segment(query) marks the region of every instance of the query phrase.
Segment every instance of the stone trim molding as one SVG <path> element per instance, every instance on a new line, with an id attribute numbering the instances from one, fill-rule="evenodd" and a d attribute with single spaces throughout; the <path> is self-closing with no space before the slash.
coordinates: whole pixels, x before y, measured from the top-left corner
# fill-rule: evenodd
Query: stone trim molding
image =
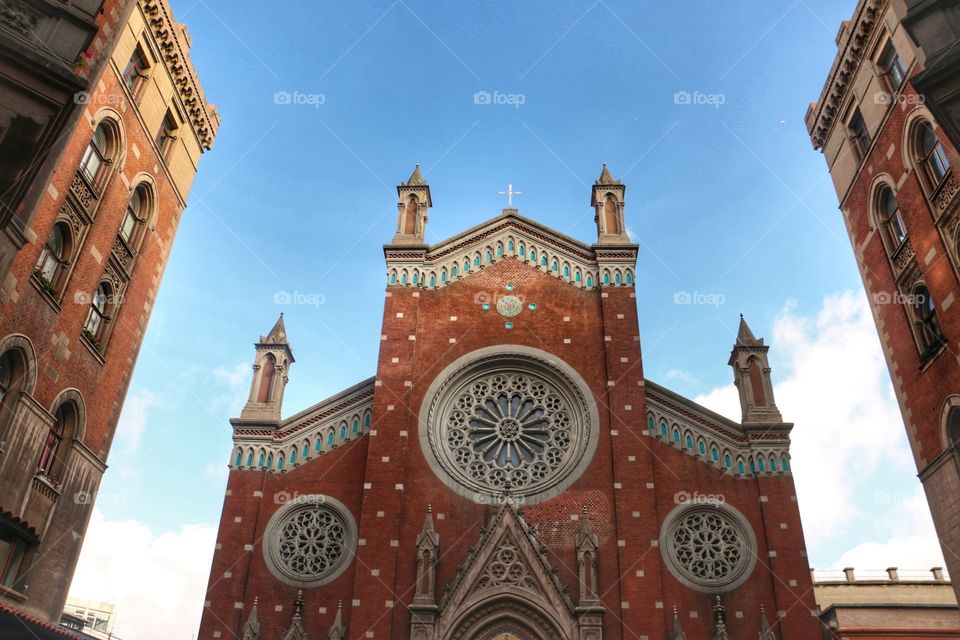
<path id="1" fill-rule="evenodd" d="M 769 475 L 791 475 L 789 425 L 773 425 L 761 431 L 747 430 L 737 423 L 721 416 L 647 379 L 645 383 L 648 411 L 644 433 L 665 445 L 675 448 L 706 464 L 739 478 L 745 479 Z M 679 432 L 679 443 L 674 435 L 674 431 Z M 732 464 L 725 465 L 728 455 Z M 717 451 L 717 460 L 712 454 Z M 739 471 L 742 462 L 743 474 Z M 688 447 L 688 437 L 692 445 Z"/>
<path id="2" fill-rule="evenodd" d="M 814 148 L 821 149 L 834 125 L 846 99 L 857 70 L 867 54 L 867 47 L 882 15 L 881 10 L 888 0 L 861 0 L 854 16 L 843 28 L 845 39 L 838 41 L 839 50 L 818 101 L 810 107 L 807 117 L 807 124 Z"/>
<path id="3" fill-rule="evenodd" d="M 207 101 L 188 53 L 183 44 L 180 34 L 181 25 L 174 21 L 170 8 L 165 0 L 139 0 L 139 4 L 144 14 L 161 51 L 162 60 L 173 81 L 195 134 L 204 150 L 211 148 L 219 126 L 220 119 L 215 107 Z"/>
<path id="4" fill-rule="evenodd" d="M 370 378 L 331 397 L 283 421 L 277 429 L 238 426 L 234 430 L 233 440 L 234 444 L 229 464 L 231 470 L 255 470 L 287 472 L 331 451 L 348 442 L 369 432 L 373 423 L 372 411 L 374 387 L 374 379 Z M 266 459 L 274 460 L 274 465 L 260 467 L 258 463 L 261 451 Z M 282 469 L 276 469 L 276 463 L 282 454 L 285 461 Z M 295 461 L 290 464 L 290 452 L 296 450 Z M 253 465 L 247 465 L 249 454 L 253 454 Z M 241 465 L 236 465 L 237 453 L 241 453 Z M 346 427 L 346 438 L 340 437 L 342 427 Z M 309 453 L 306 457 L 302 456 L 304 445 Z M 354 433 L 353 428 L 355 421 L 359 426 L 358 431 Z M 322 444 L 319 449 L 316 445 L 318 438 Z M 333 433 L 333 443 L 329 441 Z"/>
<path id="5" fill-rule="evenodd" d="M 438 289 L 468 276 L 503 259 L 516 259 L 580 288 L 591 289 L 603 286 L 633 286 L 636 279 L 637 245 L 592 247 L 524 217 L 512 209 L 506 209 L 502 214 L 467 231 L 430 247 L 403 247 L 395 245 L 384 246 L 388 284 Z"/>

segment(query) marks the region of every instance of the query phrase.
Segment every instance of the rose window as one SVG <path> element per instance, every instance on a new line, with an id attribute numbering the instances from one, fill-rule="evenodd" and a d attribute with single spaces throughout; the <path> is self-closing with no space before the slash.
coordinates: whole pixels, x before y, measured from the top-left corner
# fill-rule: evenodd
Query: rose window
<path id="1" fill-rule="evenodd" d="M 346 507 L 329 496 L 297 496 L 296 501 L 287 503 L 277 511 L 268 523 L 264 538 L 264 555 L 271 572 L 282 581 L 295 586 L 306 587 L 318 586 L 333 580 L 349 565 L 357 543 L 356 524 Z"/>
<path id="2" fill-rule="evenodd" d="M 664 555 L 670 569 L 679 579 L 705 591 L 725 591 L 739 585 L 748 576 L 756 561 L 756 543 L 749 525 L 739 513 L 724 505 L 696 505 L 674 513 L 664 525 Z"/>
<path id="3" fill-rule="evenodd" d="M 595 427 L 585 395 L 565 374 L 542 363 L 509 356 L 502 360 L 494 358 L 457 372 L 430 399 L 427 439 L 436 462 L 456 484 L 453 488 L 481 502 L 492 494 L 539 498 L 579 468 L 596 443 Z"/>

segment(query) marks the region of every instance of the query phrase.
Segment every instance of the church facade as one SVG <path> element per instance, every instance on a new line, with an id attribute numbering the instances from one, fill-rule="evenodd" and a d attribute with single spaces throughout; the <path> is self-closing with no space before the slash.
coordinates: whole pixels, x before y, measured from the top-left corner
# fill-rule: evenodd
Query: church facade
<path id="1" fill-rule="evenodd" d="M 419 169 L 399 188 L 397 233 L 385 248 L 387 282 L 379 357 L 375 376 L 288 418 L 281 418 L 283 392 L 295 360 L 282 318 L 256 345 L 250 398 L 234 425 L 230 470 L 199 638 L 259 638 L 574 639 L 754 637 L 805 640 L 821 636 L 790 463 L 790 430 L 774 403 L 767 347 L 742 320 L 729 361 L 740 393 L 743 420 L 732 422 L 643 377 L 635 271 L 637 248 L 624 232 L 625 187 L 605 168 L 591 191 L 599 235 L 593 245 L 574 240 L 511 210 L 431 247 L 424 240 L 432 194 Z"/>

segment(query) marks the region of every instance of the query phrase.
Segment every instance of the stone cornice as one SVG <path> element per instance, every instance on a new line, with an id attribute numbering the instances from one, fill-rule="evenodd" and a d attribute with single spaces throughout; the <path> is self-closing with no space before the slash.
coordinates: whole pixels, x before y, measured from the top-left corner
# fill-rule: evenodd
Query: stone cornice
<path id="1" fill-rule="evenodd" d="M 848 92 L 867 50 L 868 45 L 888 0 L 861 0 L 851 20 L 844 23 L 842 35 L 838 39 L 838 52 L 818 101 L 810 107 L 806 118 L 809 134 L 815 149 L 821 149 L 825 142 L 847 97 Z"/>
<path id="2" fill-rule="evenodd" d="M 172 12 L 166 0 L 139 0 L 139 4 L 160 50 L 164 65 L 170 74 L 186 112 L 190 123 L 203 149 L 207 151 L 211 148 L 220 123 L 219 115 L 215 107 L 207 102 L 195 70 L 180 34 L 181 27 L 173 18 Z"/>

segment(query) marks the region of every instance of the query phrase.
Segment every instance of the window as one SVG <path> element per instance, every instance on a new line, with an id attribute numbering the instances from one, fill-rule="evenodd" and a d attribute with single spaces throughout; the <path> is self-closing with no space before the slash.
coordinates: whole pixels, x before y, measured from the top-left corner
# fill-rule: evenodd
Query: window
<path id="1" fill-rule="evenodd" d="M 141 184 L 134 189 L 127 207 L 124 219 L 120 228 L 119 235 L 128 248 L 134 251 L 136 242 L 138 238 L 138 226 L 147 220 L 145 214 L 147 210 L 148 196 L 147 186 Z"/>
<path id="2" fill-rule="evenodd" d="M 64 441 L 68 443 L 75 436 L 79 417 L 76 406 L 71 402 L 63 402 L 54 413 L 55 419 L 48 431 L 37 465 L 37 471 L 57 481 L 62 476 L 66 465 L 66 455 L 63 450 Z"/>
<path id="3" fill-rule="evenodd" d="M 913 301 L 914 320 L 921 352 L 921 360 L 925 359 L 931 355 L 942 345 L 945 340 L 936 314 L 936 307 L 928 288 L 921 284 L 913 290 Z"/>
<path id="4" fill-rule="evenodd" d="M 0 572 L 0 585 L 11 588 L 15 587 L 20 568 L 27 545 L 24 541 L 12 535 L 0 537 Z"/>
<path id="5" fill-rule="evenodd" d="M 945 150 L 938 138 L 930 122 L 922 122 L 919 127 L 918 135 L 919 139 L 920 164 L 929 182 L 930 189 L 935 188 L 943 181 L 950 166 Z"/>
<path id="6" fill-rule="evenodd" d="M 847 124 L 848 132 L 848 138 L 853 144 L 859 161 L 864 159 L 871 144 L 871 138 L 865 122 L 859 107 L 854 107 Z"/>
<path id="7" fill-rule="evenodd" d="M 71 235 L 68 224 L 61 221 L 55 224 L 42 250 L 36 265 L 36 271 L 46 285 L 52 288 L 59 284 L 59 280 L 68 263 L 68 257 L 70 253 Z"/>
<path id="8" fill-rule="evenodd" d="M 84 331 L 87 336 L 97 342 L 101 341 L 105 334 L 106 325 L 110 320 L 108 313 L 108 309 L 112 294 L 112 290 L 109 284 L 102 282 L 94 293 L 87 319 L 84 327 Z"/>
<path id="9" fill-rule="evenodd" d="M 2 403 L 14 386 L 14 371 L 16 367 L 12 353 L 7 350 L 0 358 L 0 403 Z"/>
<path id="10" fill-rule="evenodd" d="M 163 157 L 168 157 L 174 141 L 176 140 L 177 125 L 172 113 L 168 110 L 164 117 L 157 135 L 155 142 Z"/>
<path id="11" fill-rule="evenodd" d="M 147 76 L 147 72 L 149 65 L 139 44 L 135 49 L 123 72 L 123 79 L 131 93 L 136 96 L 143 83 Z"/>
<path id="12" fill-rule="evenodd" d="M 878 197 L 878 209 L 883 227 L 883 231 L 887 240 L 889 252 L 895 251 L 906 239 L 908 235 L 900 212 L 897 200 L 890 186 L 883 186 Z"/>
<path id="13" fill-rule="evenodd" d="M 82 173 L 91 184 L 96 184 L 100 177 L 104 166 L 107 162 L 107 155 L 109 140 L 109 134 L 105 124 L 101 123 L 96 129 L 93 136 L 84 153 L 80 167 Z"/>
<path id="14" fill-rule="evenodd" d="M 892 90 L 897 91 L 902 85 L 906 77 L 906 70 L 895 48 L 892 43 L 888 43 L 884 49 L 878 62 L 882 72 L 888 79 Z"/>

